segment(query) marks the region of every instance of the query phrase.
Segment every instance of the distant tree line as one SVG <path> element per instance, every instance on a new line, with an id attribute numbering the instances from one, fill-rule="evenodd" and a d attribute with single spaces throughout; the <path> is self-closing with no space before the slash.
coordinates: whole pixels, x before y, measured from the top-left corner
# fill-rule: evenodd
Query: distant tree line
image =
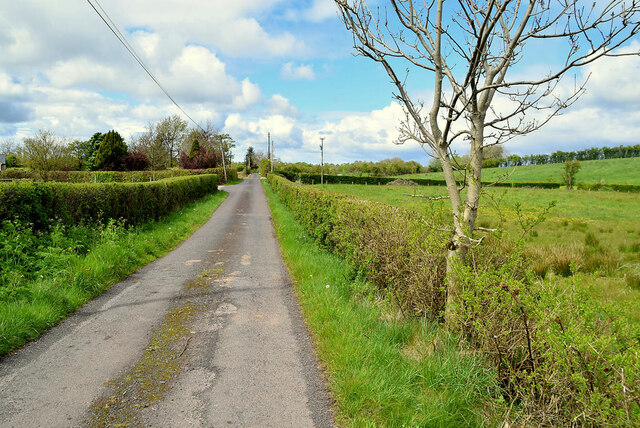
<path id="1" fill-rule="evenodd" d="M 617 147 L 609 147 L 591 148 L 583 150 L 566 152 L 564 151 L 557 151 L 550 154 L 544 154 L 520 156 L 514 154 L 503 158 L 492 160 L 500 167 L 508 167 L 526 165 L 537 165 L 557 163 L 561 163 L 574 160 L 580 161 L 640 157 L 640 145 L 626 146 L 621 145 Z"/>
<path id="2" fill-rule="evenodd" d="M 378 177 L 421 173 L 429 171 L 429 167 L 425 167 L 415 161 L 405 161 L 398 157 L 394 157 L 376 162 L 368 161 L 356 161 L 351 163 L 337 164 L 324 164 L 324 171 L 326 175 L 353 175 L 378 176 Z M 320 174 L 320 165 L 317 165 L 304 162 L 288 163 L 277 162 L 277 170 L 291 173 L 299 173 Z"/>
<path id="3" fill-rule="evenodd" d="M 188 123 L 175 114 L 155 123 L 149 123 L 145 131 L 136 136 L 127 144 L 122 136 L 115 130 L 94 133 L 88 140 L 82 141 L 78 140 L 72 141 L 55 136 L 51 131 L 41 130 L 34 136 L 24 138 L 21 145 L 10 141 L 5 141 L 0 144 L 0 152 L 7 153 L 7 167 L 24 167 L 39 171 L 63 171 L 80 170 L 95 171 L 99 170 L 122 171 L 162 170 L 176 166 L 187 169 L 215 168 L 222 164 L 222 157 L 230 166 L 233 156 L 231 150 L 235 145 L 235 141 L 227 134 L 220 133 L 209 123 L 202 127 L 189 128 Z"/>

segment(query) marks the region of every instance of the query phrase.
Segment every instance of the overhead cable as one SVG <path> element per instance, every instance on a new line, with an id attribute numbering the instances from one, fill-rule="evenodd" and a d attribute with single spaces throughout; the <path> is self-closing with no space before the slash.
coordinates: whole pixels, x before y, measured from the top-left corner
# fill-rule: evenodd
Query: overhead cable
<path id="1" fill-rule="evenodd" d="M 197 123 L 191 117 L 175 100 L 169 93 L 160 83 L 133 48 L 124 35 L 118 28 L 98 1 L 99 0 L 86 0 L 89 4 L 111 31 L 137 62 L 149 76 L 163 92 L 180 111 L 203 132 L 207 132 Z"/>

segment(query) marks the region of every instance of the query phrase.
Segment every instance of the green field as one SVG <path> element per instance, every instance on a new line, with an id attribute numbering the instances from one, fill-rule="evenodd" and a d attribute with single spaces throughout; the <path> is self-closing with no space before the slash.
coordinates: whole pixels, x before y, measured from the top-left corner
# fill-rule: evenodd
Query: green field
<path id="1" fill-rule="evenodd" d="M 629 184 L 640 185 L 640 158 L 626 158 L 624 159 L 616 159 L 585 161 L 580 162 L 582 166 L 576 177 L 577 183 L 594 184 Z M 482 170 L 482 182 L 492 182 L 498 180 L 505 180 L 509 182 L 562 182 L 561 175 L 563 164 L 551 164 L 498 168 L 487 168 Z M 402 175 L 401 178 L 422 178 L 443 179 L 442 173 Z"/>
<path id="2" fill-rule="evenodd" d="M 484 227 L 503 229 L 510 237 L 519 237 L 522 232 L 515 205 L 521 204 L 521 221 L 537 217 L 552 201 L 556 202 L 545 221 L 535 227 L 523 238 L 535 270 L 542 276 L 559 281 L 577 280 L 605 301 L 621 301 L 628 307 L 627 313 L 631 319 L 640 322 L 640 260 L 640 198 L 637 194 L 617 192 L 595 192 L 558 189 L 494 188 L 488 188 L 482 199 L 478 224 Z M 434 211 L 449 209 L 448 200 L 430 201 L 410 195 L 446 196 L 446 189 L 441 186 L 373 186 L 334 184 L 315 187 L 410 209 L 429 215 Z"/>

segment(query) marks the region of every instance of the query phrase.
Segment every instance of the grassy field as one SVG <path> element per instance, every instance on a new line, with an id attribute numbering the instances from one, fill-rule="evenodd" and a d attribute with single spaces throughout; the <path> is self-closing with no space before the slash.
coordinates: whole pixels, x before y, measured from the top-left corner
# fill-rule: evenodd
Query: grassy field
<path id="1" fill-rule="evenodd" d="M 627 158 L 625 159 L 617 159 L 586 161 L 581 162 L 582 167 L 576 176 L 577 183 L 594 184 L 631 184 L 640 185 L 640 158 Z M 494 182 L 507 176 L 506 181 L 511 182 L 562 182 L 561 175 L 563 164 L 553 164 L 483 169 L 482 176 L 482 182 Z M 427 174 L 417 174 L 400 176 L 404 178 L 432 178 L 443 179 L 442 173 L 429 173 Z"/>
<path id="2" fill-rule="evenodd" d="M 34 234 L 29 226 L 5 222 L 0 227 L 0 239 L 5 244 L 0 247 L 1 274 L 0 293 L 0 356 L 35 338 L 92 298 L 144 265 L 165 254 L 189 236 L 210 218 L 211 214 L 226 198 L 227 192 L 217 192 L 174 212 L 161 221 L 128 228 L 117 222 L 100 225 L 65 227 L 56 227 L 49 233 Z"/>
<path id="3" fill-rule="evenodd" d="M 615 301 L 626 307 L 629 318 L 640 323 L 640 258 L 640 197 L 635 193 L 571 191 L 563 189 L 488 188 L 483 197 L 478 224 L 484 227 L 500 228 L 512 237 L 522 236 L 523 229 L 519 224 L 535 218 L 555 200 L 556 206 L 551 208 L 545 221 L 535 227 L 523 238 L 535 271 L 543 278 L 551 277 L 556 281 L 576 281 L 590 289 L 592 293 L 605 301 Z M 431 196 L 444 196 L 447 190 L 440 186 L 371 186 L 339 185 L 322 185 L 324 189 L 406 208 L 430 215 L 432 211 L 449 210 L 449 200 L 431 201 L 406 195 L 420 194 Z M 521 204 L 520 218 L 515 204 Z"/>
<path id="4" fill-rule="evenodd" d="M 333 394 L 337 425 L 345 427 L 407 427 L 422 426 L 437 427 L 498 426 L 504 411 L 496 401 L 497 391 L 495 375 L 480 355 L 470 352 L 457 337 L 449 334 L 439 325 L 420 319 L 401 318 L 392 305 L 388 304 L 365 283 L 342 258 L 321 249 L 304 231 L 265 183 L 265 187 L 282 253 L 296 288 L 296 292 L 308 326 L 312 332 L 319 357 L 327 369 L 329 383 Z"/>

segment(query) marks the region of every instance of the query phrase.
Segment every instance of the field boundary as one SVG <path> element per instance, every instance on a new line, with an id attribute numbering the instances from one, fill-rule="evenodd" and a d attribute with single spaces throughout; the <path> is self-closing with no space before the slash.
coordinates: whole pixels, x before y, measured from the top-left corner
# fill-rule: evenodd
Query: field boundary
<path id="1" fill-rule="evenodd" d="M 364 176 L 334 175 L 324 175 L 324 184 L 339 184 L 384 185 L 399 178 L 397 177 L 378 177 Z M 488 182 L 482 184 L 486 187 L 537 188 L 550 189 L 556 189 L 564 187 L 563 183 L 553 182 Z M 585 184 L 580 183 L 575 186 L 578 190 L 613 191 L 640 193 L 640 185 L 618 184 Z M 419 185 L 430 186 L 442 186 L 446 185 L 445 180 L 418 178 L 408 178 Z M 320 184 L 321 178 L 320 174 L 300 173 L 299 178 L 303 184 Z"/>

